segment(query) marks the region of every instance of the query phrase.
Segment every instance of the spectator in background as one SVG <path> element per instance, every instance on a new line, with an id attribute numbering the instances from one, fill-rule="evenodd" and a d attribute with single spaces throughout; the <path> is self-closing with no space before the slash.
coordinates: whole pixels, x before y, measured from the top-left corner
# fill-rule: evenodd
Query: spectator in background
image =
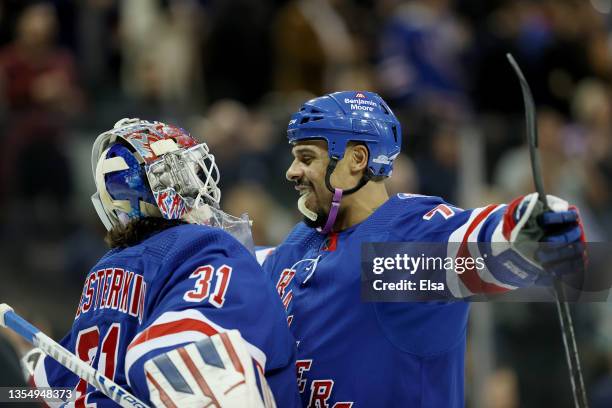
<path id="1" fill-rule="evenodd" d="M 194 127 L 198 129 L 198 134 L 207 135 L 207 144 L 217 153 L 215 156 L 223 174 L 223 180 L 221 184 L 224 188 L 242 182 L 268 183 L 278 177 L 273 172 L 273 164 L 278 160 L 276 140 L 274 139 L 275 131 L 274 125 L 267 116 L 259 112 L 250 110 L 238 101 L 226 99 L 217 101 L 208 110 L 206 116 L 198 119 Z"/>
<path id="2" fill-rule="evenodd" d="M 55 40 L 57 25 L 55 11 L 52 5 L 47 3 L 38 3 L 24 9 L 17 23 L 15 40 L 0 50 L 0 105 L 4 105 L 8 116 L 4 124 L 6 133 L 1 142 L 2 150 L 2 166 L 0 170 L 0 189 L 4 194 L 19 192 L 15 189 L 38 190 L 16 171 L 27 155 L 29 163 L 34 163 L 31 169 L 51 169 L 60 171 L 55 177 L 54 189 L 58 189 L 58 184 L 64 185 L 70 177 L 60 173 L 66 162 L 58 146 L 65 120 L 77 114 L 83 107 L 83 95 L 78 85 L 75 62 L 70 52 L 57 46 Z M 28 153 L 30 149 L 42 149 L 44 154 L 33 153 L 33 157 Z"/>
<path id="3" fill-rule="evenodd" d="M 9 258 L 18 271 L 29 271 L 27 265 L 39 263 L 44 267 L 36 272 L 53 272 L 43 276 L 46 279 L 59 279 L 63 271 L 66 254 L 62 252 L 63 239 L 72 220 L 68 215 L 73 191 L 72 172 L 63 143 L 66 137 L 66 125 L 83 110 L 84 97 L 78 82 L 75 60 L 71 52 L 57 45 L 56 36 L 58 29 L 56 10 L 51 3 L 37 2 L 24 8 L 17 21 L 14 40 L 0 50 L 0 105 L 4 106 L 7 115 L 3 125 L 0 142 L 0 195 L 13 197 L 3 202 L 2 221 L 3 245 L 15 254 Z M 31 257 L 31 253 L 52 255 Z"/>
<path id="4" fill-rule="evenodd" d="M 540 75 L 532 80 L 540 84 L 539 92 L 535 94 L 540 103 L 544 103 L 565 115 L 569 115 L 572 96 L 576 89 L 577 84 L 583 79 L 593 75 L 597 69 L 594 63 L 597 59 L 592 51 L 599 45 L 595 41 L 601 37 L 600 33 L 604 30 L 603 21 L 590 4 L 592 2 L 546 0 L 542 6 L 553 34 L 552 41 L 544 48 L 542 53 L 536 61 Z"/>
<path id="5" fill-rule="evenodd" d="M 160 113 L 180 117 L 193 110 L 192 103 L 202 90 L 202 80 L 199 70 L 201 38 L 200 24 L 206 16 L 197 2 L 180 0 L 167 2 L 166 7 L 158 0 L 120 2 L 120 26 L 122 50 L 122 86 L 126 94 L 132 97 L 136 103 L 135 110 L 141 116 L 159 116 Z"/>
<path id="6" fill-rule="evenodd" d="M 405 128 L 403 141 L 405 150 L 414 159 L 419 179 L 419 190 L 425 194 L 440 195 L 452 201 L 457 198 L 456 177 L 458 166 L 457 139 L 460 125 L 464 125 L 470 109 L 470 102 L 467 98 L 467 87 L 468 71 L 464 60 L 472 40 L 470 30 L 453 10 L 451 1 L 445 0 L 415 0 L 398 2 L 388 10 L 380 31 L 377 54 L 377 77 L 381 92 L 388 97 L 398 118 L 411 126 Z"/>
<path id="7" fill-rule="evenodd" d="M 237 216 L 248 211 L 249 218 L 253 220 L 252 229 L 253 240 L 256 245 L 263 246 L 273 246 L 281 242 L 298 217 L 291 217 L 287 210 L 277 204 L 272 196 L 271 197 L 261 185 L 254 183 L 242 183 L 234 186 L 223 195 L 224 207 L 230 214 Z"/>
<path id="8" fill-rule="evenodd" d="M 229 99 L 216 101 L 207 111 L 207 115 L 198 119 L 194 127 L 196 130 L 194 134 L 206 135 L 206 141 L 210 149 L 215 152 L 215 159 L 219 164 L 220 168 L 223 173 L 223 179 L 220 185 L 224 188 L 236 182 L 240 169 L 235 163 L 239 163 L 238 159 L 241 153 L 243 147 L 242 142 L 242 132 L 246 132 L 248 128 L 250 113 L 243 104 L 237 101 Z"/>
<path id="9" fill-rule="evenodd" d="M 38 3 L 24 9 L 17 22 L 15 39 L 0 50 L 0 79 L 2 79 L 2 100 L 11 114 L 30 112 L 36 110 L 50 111 L 56 114 L 75 115 L 82 107 L 82 95 L 78 86 L 75 62 L 70 52 L 57 46 L 55 40 L 57 29 L 57 19 L 53 5 L 46 3 Z"/>
<path id="10" fill-rule="evenodd" d="M 580 205 L 585 225 L 589 231 L 589 240 L 594 241 L 609 239 L 609 232 L 612 225 L 612 198 L 609 192 L 612 187 L 612 171 L 609 164 L 612 159 L 612 145 L 610 141 L 611 123 L 609 118 L 610 102 L 607 89 L 603 84 L 589 80 L 581 83 L 578 87 L 573 102 L 573 112 L 577 122 L 570 121 L 557 112 L 549 108 L 540 108 L 539 113 L 539 143 L 541 152 L 542 166 L 547 170 L 543 173 L 545 187 L 553 193 L 565 196 Z M 513 193 L 532 186 L 532 178 L 527 145 L 524 144 L 520 147 L 506 151 L 497 164 L 494 181 L 497 188 L 505 194 L 502 198 L 511 197 Z"/>
<path id="11" fill-rule="evenodd" d="M 380 44 L 379 79 L 383 92 L 397 102 L 410 105 L 416 108 L 436 105 L 436 110 L 440 111 L 451 102 L 464 104 L 465 80 L 465 72 L 462 58 L 470 42 L 469 30 L 460 21 L 452 11 L 449 0 L 414 0 L 398 4 L 384 23 Z"/>
<path id="12" fill-rule="evenodd" d="M 78 10 L 75 10 L 74 17 L 75 31 L 78 35 L 77 45 L 82 79 L 90 91 L 103 94 L 118 88 L 119 78 L 119 65 L 121 40 L 119 38 L 118 28 L 119 24 L 118 10 L 119 4 L 114 0 L 86 0 L 78 2 Z M 108 122 L 101 118 L 102 123 Z"/>
<path id="13" fill-rule="evenodd" d="M 598 221 L 593 227 L 599 227 L 601 240 L 612 240 L 612 141 L 610 137 L 612 133 L 612 87 L 604 82 L 592 79 L 581 81 L 572 101 L 572 109 L 574 116 L 578 121 L 577 126 L 577 133 L 582 137 L 576 138 L 574 149 L 579 157 L 583 175 L 583 182 L 580 186 L 580 192 L 587 206 Z"/>
<path id="14" fill-rule="evenodd" d="M 499 367 L 487 380 L 486 387 L 481 391 L 484 395 L 484 406 L 487 408 L 520 408 L 520 397 L 518 391 L 518 384 L 519 380 L 515 372 L 511 369 L 504 367 Z"/>
<path id="15" fill-rule="evenodd" d="M 559 176 L 567 164 L 568 158 L 565 151 L 564 134 L 565 120 L 558 112 L 548 109 L 540 109 L 538 115 L 539 145 L 542 158 L 542 166 L 547 169 L 543 174 L 545 187 L 558 194 L 564 191 L 564 185 L 568 185 L 568 179 Z M 495 184 L 505 194 L 503 198 L 511 197 L 518 191 L 533 190 L 533 184 L 527 144 L 524 144 L 520 147 L 509 151 L 499 160 L 495 174 Z"/>
<path id="16" fill-rule="evenodd" d="M 431 125 L 433 130 L 427 134 L 426 139 L 429 144 L 423 151 L 416 153 L 415 161 L 418 177 L 419 185 L 417 190 L 422 194 L 445 197 L 452 202 L 457 202 L 458 194 L 457 187 L 458 183 L 459 163 L 460 158 L 459 153 L 459 135 L 457 130 L 458 126 L 451 125 L 451 123 L 440 120 L 440 124 Z"/>
<path id="17" fill-rule="evenodd" d="M 371 81 L 367 72 L 363 68 L 363 58 L 368 55 L 360 55 L 356 42 L 340 10 L 348 2 L 341 0 L 291 0 L 279 12 L 276 19 L 274 30 L 276 53 L 276 70 L 275 85 L 278 90 L 285 92 L 305 90 L 315 94 L 320 94 L 332 89 L 358 88 L 371 89 Z"/>

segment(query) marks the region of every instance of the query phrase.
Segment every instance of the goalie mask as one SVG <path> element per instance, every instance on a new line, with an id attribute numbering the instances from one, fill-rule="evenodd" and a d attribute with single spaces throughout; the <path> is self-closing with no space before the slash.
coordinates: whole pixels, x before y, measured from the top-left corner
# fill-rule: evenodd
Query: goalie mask
<path id="1" fill-rule="evenodd" d="M 209 225 L 225 229 L 250 248 L 252 244 L 248 219 L 245 214 L 241 219 L 219 211 L 220 191 L 217 185 L 219 181 L 219 172 L 213 156 L 205 143 L 200 143 L 181 128 L 159 122 L 151 122 L 138 119 L 122 119 L 110 130 L 99 135 L 92 148 L 92 165 L 97 191 L 92 197 L 92 201 L 100 218 L 108 230 L 118 225 L 126 225 L 130 220 L 145 217 L 162 217 L 166 219 L 183 219 L 188 222 Z"/>

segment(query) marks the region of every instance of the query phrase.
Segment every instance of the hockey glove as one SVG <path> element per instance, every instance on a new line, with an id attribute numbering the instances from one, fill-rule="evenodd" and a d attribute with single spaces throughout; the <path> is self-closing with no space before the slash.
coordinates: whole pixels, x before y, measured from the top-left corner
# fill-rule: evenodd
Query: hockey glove
<path id="1" fill-rule="evenodd" d="M 151 402 L 157 407 L 197 407 L 266 408 L 275 407 L 274 399 L 262 371 L 257 367 L 249 353 L 245 342 L 237 330 L 231 330 L 162 354 L 146 362 L 144 366 Z"/>
<path id="2" fill-rule="evenodd" d="M 514 266 L 521 265 L 514 271 L 515 278 L 511 283 L 517 286 L 527 286 L 532 283 L 538 285 L 551 285 L 553 276 L 562 278 L 568 275 L 577 276 L 583 274 L 586 263 L 585 238 L 582 223 L 577 209 L 558 197 L 547 195 L 546 199 L 548 208 L 544 210 L 544 205 L 538 199 L 538 193 L 532 193 L 513 200 L 507 207 L 503 220 L 502 232 L 505 239 L 510 242 L 512 249 L 525 261 L 519 262 L 515 259 Z"/>

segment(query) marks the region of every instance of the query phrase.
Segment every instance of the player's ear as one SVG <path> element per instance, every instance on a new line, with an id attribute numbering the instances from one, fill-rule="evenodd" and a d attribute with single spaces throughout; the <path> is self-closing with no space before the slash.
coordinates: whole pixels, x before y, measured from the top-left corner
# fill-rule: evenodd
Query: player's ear
<path id="1" fill-rule="evenodd" d="M 362 144 L 353 144 L 350 148 L 350 168 L 351 172 L 357 173 L 361 173 L 367 168 L 368 160 L 368 150 L 366 146 Z"/>

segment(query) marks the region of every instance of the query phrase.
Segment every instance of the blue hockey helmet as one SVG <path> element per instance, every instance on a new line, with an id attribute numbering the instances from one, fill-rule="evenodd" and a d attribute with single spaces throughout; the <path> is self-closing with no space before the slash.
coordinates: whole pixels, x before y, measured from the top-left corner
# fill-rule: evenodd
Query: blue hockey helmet
<path id="1" fill-rule="evenodd" d="M 391 175 L 393 162 L 400 152 L 401 144 L 401 127 L 399 121 L 383 99 L 377 93 L 362 91 L 344 91 L 333 93 L 310 100 L 303 104 L 299 111 L 292 115 L 287 131 L 289 142 L 293 143 L 304 140 L 317 139 L 322 139 L 327 141 L 329 155 L 331 159 L 342 160 L 348 141 L 364 142 L 369 151 L 368 167 L 369 171 L 368 178 L 380 176 L 387 177 Z"/>

